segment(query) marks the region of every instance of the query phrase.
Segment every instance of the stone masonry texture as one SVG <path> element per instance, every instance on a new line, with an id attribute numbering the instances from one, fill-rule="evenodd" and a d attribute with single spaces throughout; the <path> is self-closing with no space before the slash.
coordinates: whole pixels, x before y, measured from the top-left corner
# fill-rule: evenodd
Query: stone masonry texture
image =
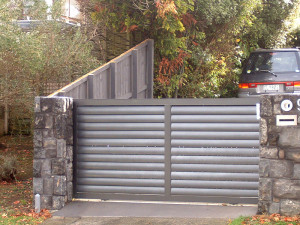
<path id="1" fill-rule="evenodd" d="M 72 200 L 73 192 L 73 121 L 72 117 L 73 107 L 73 102 L 72 98 L 64 97 L 56 97 L 52 98 L 44 97 L 35 97 L 35 119 L 34 142 L 33 183 L 33 193 L 41 195 L 41 208 L 53 210 L 61 209 L 67 202 Z"/>
<path id="2" fill-rule="evenodd" d="M 285 95 L 262 95 L 260 98 L 261 109 L 260 136 L 260 152 L 259 175 L 259 195 L 258 212 L 271 214 L 274 213 L 291 216 L 300 214 L 300 95 Z M 298 120 L 297 125 L 279 126 L 277 125 L 276 120 L 278 115 L 297 115 Z M 294 105 L 290 111 L 283 111 L 281 108 L 281 102 L 284 100 L 290 100 Z"/>

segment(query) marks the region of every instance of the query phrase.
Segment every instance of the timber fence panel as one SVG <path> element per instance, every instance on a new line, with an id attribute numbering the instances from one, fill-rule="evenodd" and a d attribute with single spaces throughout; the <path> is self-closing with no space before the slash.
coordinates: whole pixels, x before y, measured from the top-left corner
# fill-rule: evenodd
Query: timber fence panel
<path id="1" fill-rule="evenodd" d="M 153 96 L 153 62 L 154 44 L 153 40 L 145 40 L 145 41 L 124 53 L 123 54 L 91 72 L 52 94 L 48 97 L 61 96 L 71 97 L 75 99 L 111 99 L 152 98 Z"/>

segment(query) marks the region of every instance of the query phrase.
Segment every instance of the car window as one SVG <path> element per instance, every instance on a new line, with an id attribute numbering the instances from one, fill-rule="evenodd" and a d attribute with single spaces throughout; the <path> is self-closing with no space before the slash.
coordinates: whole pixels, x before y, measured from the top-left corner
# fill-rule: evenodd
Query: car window
<path id="1" fill-rule="evenodd" d="M 250 73 L 264 71 L 268 71 L 276 73 L 285 72 L 299 72 L 299 66 L 297 62 L 296 52 L 255 52 L 257 53 L 252 53 L 249 58 L 248 62 L 245 68 L 244 73 Z"/>

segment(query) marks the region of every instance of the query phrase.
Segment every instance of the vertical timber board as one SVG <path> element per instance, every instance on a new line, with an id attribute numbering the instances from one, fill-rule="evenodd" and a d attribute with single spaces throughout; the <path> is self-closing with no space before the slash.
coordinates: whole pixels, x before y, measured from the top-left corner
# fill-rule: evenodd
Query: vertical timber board
<path id="1" fill-rule="evenodd" d="M 148 40 L 147 51 L 147 96 L 145 97 L 152 99 L 153 97 L 153 82 L 154 64 L 154 40 L 150 39 L 152 40 Z"/>
<path id="2" fill-rule="evenodd" d="M 109 99 L 110 93 L 110 78 L 109 80 L 110 74 L 110 69 L 108 66 L 108 68 L 104 70 L 99 72 L 95 72 L 94 77 L 94 99 Z"/>
<path id="3" fill-rule="evenodd" d="M 131 54 L 123 57 L 120 61 L 116 62 L 116 71 L 115 75 L 116 89 L 116 99 L 127 99 L 131 97 L 132 95 L 132 58 Z"/>
<path id="4" fill-rule="evenodd" d="M 146 98 L 145 95 L 146 94 L 141 92 L 144 92 L 147 88 L 147 63 L 147 45 L 143 47 L 138 49 L 138 65 L 139 63 L 138 69 L 137 86 L 138 98 Z"/>

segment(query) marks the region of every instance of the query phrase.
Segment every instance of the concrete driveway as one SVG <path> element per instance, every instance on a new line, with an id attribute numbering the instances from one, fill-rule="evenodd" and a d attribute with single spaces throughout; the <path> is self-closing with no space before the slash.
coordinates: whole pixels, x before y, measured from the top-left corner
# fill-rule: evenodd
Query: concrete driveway
<path id="1" fill-rule="evenodd" d="M 153 224 L 164 225 L 223 225 L 228 224 L 230 220 L 242 216 L 251 216 L 256 214 L 257 210 L 257 205 L 234 206 L 230 205 L 226 206 L 209 204 L 177 203 L 123 202 L 89 202 L 75 201 L 70 203 L 62 209 L 54 213 L 52 218 L 45 221 L 43 224 L 48 225 L 57 225 L 68 224 L 77 225 L 81 224 L 94 225 L 147 225 Z"/>

